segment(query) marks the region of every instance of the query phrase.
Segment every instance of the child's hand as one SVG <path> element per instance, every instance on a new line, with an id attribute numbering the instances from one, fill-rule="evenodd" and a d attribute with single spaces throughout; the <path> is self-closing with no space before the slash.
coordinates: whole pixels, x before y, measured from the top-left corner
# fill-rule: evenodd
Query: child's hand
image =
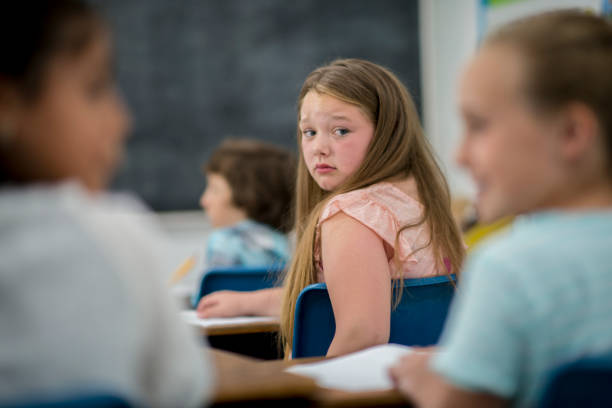
<path id="1" fill-rule="evenodd" d="M 245 298 L 249 294 L 244 292 L 228 291 L 218 291 L 205 296 L 201 299 L 197 307 L 197 314 L 200 318 L 223 317 L 228 317 L 241 316 L 246 314 L 244 308 Z"/>
<path id="2" fill-rule="evenodd" d="M 495 395 L 484 392 L 474 392 L 459 388 L 449 383 L 429 368 L 431 359 L 436 351 L 436 347 L 414 348 L 415 352 L 402 357 L 397 363 L 389 369 L 390 376 L 396 388 L 412 402 L 413 406 L 422 407 L 480 408 L 478 407 L 495 408 L 507 407 L 509 401 Z"/>
<path id="3" fill-rule="evenodd" d="M 402 357 L 396 364 L 389 369 L 390 376 L 395 386 L 401 393 L 410 398 L 415 402 L 419 403 L 419 394 L 427 388 L 425 383 L 428 378 L 428 367 L 432 352 L 436 348 L 430 347 L 428 348 L 415 348 L 415 352 Z"/>

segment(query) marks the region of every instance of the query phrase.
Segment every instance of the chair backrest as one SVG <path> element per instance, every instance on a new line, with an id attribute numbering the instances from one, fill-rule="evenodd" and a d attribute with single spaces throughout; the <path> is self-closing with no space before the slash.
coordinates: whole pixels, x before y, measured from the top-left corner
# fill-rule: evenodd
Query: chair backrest
<path id="1" fill-rule="evenodd" d="M 0 403 L 0 408 L 86 408 L 130 408 L 132 405 L 122 398 L 111 394 L 91 394 L 93 395 L 72 396 L 64 398 L 42 399 L 30 399 L 16 403 Z"/>
<path id="2" fill-rule="evenodd" d="M 392 309 L 389 342 L 411 346 L 428 346 L 436 343 L 442 330 L 455 289 L 448 276 L 439 276 L 428 278 L 403 280 L 403 288 L 401 300 L 396 309 Z M 306 286 L 299 295 L 296 304 L 292 356 L 293 358 L 303 357 L 322 356 L 326 354 L 335 333 L 335 320 L 326 285 L 322 283 Z M 450 276 L 455 280 L 455 275 Z"/>
<path id="3" fill-rule="evenodd" d="M 612 407 L 612 393 L 609 388 L 612 384 L 612 352 L 603 355 L 587 357 L 561 365 L 552 371 L 549 376 L 548 382 L 544 388 L 539 406 L 543 408 L 586 407 Z"/>
<path id="4" fill-rule="evenodd" d="M 195 304 L 204 296 L 213 292 L 221 290 L 250 291 L 273 287 L 278 281 L 280 274 L 283 269 L 282 264 L 277 266 L 259 267 L 236 267 L 214 268 L 208 271 L 203 275 L 197 297 L 193 299 Z"/>

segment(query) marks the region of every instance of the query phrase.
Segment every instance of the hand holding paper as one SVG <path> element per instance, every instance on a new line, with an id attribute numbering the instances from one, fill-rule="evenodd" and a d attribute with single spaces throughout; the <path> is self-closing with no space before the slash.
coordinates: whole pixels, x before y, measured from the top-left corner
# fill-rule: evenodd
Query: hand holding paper
<path id="1" fill-rule="evenodd" d="M 286 371 L 314 378 L 320 386 L 330 388 L 348 391 L 373 391 L 393 388 L 393 383 L 389 375 L 389 369 L 392 365 L 397 363 L 400 357 L 413 354 L 413 349 L 409 347 L 395 344 L 385 344 L 347 355 L 315 363 L 298 365 L 291 367 Z"/>

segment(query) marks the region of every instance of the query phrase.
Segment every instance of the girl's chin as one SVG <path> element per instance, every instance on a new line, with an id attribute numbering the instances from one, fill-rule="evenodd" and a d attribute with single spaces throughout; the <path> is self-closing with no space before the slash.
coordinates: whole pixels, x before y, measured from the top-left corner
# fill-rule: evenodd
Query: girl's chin
<path id="1" fill-rule="evenodd" d="M 325 180 L 315 179 L 316 182 L 318 186 L 322 189 L 326 191 L 330 191 L 334 190 L 337 186 L 337 184 L 335 183 L 330 182 L 330 180 Z"/>
<path id="2" fill-rule="evenodd" d="M 506 216 L 510 215 L 508 209 L 497 206 L 491 205 L 487 205 L 479 201 L 476 206 L 478 218 L 479 223 L 487 224 L 498 220 Z"/>
<path id="3" fill-rule="evenodd" d="M 476 206 L 476 210 L 479 223 L 487 223 L 492 222 L 495 218 L 495 213 L 497 212 L 494 207 L 489 202 L 488 204 L 486 200 L 480 192 L 477 197 Z"/>

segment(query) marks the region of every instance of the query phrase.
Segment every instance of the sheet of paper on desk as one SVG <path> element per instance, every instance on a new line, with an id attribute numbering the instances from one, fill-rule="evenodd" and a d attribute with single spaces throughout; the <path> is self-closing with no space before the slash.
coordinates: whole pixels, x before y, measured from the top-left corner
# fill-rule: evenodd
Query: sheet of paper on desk
<path id="1" fill-rule="evenodd" d="M 273 323 L 278 321 L 278 319 L 274 317 L 243 317 L 221 318 L 210 318 L 202 319 L 196 316 L 196 310 L 184 310 L 180 312 L 182 320 L 191 325 L 202 327 L 211 327 L 224 326 L 241 325 L 251 323 Z"/>
<path id="2" fill-rule="evenodd" d="M 388 369 L 399 360 L 401 356 L 413 352 L 410 347 L 394 344 L 385 344 L 340 357 L 320 362 L 292 366 L 285 371 L 314 378 L 319 386 L 348 391 L 372 391 L 389 389 L 393 387 L 392 383 L 388 375 Z"/>

